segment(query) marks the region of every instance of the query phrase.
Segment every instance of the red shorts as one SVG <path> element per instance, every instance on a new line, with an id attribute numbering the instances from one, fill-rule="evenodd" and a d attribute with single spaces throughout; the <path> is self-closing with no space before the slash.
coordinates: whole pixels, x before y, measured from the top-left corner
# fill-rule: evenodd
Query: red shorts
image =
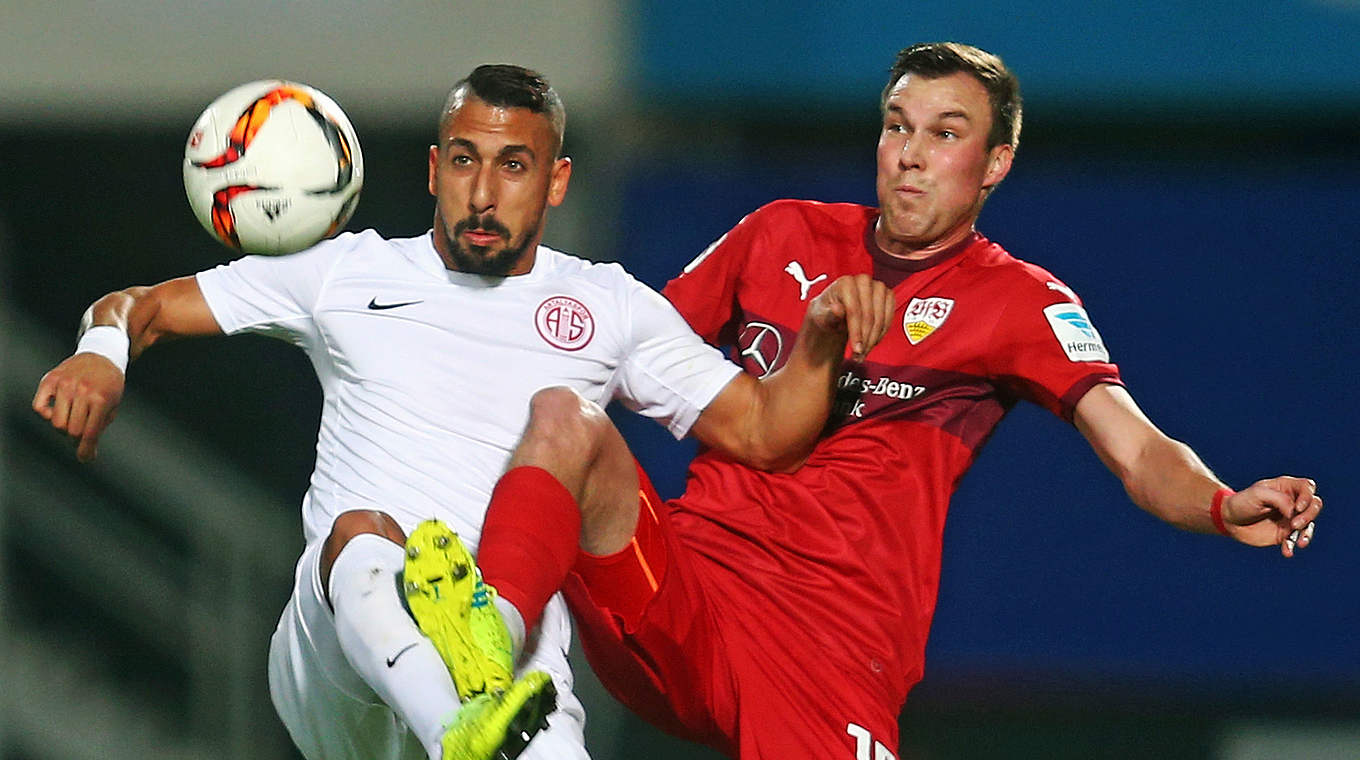
<path id="1" fill-rule="evenodd" d="M 563 590 L 588 660 L 603 685 L 623 704 L 660 729 L 747 760 L 892 760 L 897 742 L 899 704 L 879 690 L 864 687 L 874 680 L 825 665 L 825 653 L 810 645 L 794 628 L 772 625 L 760 603 L 758 590 L 741 583 L 683 541 L 673 520 L 673 506 L 662 501 L 640 466 L 639 519 L 632 543 L 621 552 L 605 557 L 580 554 Z M 758 619 L 765 625 L 753 627 L 744 623 Z"/>

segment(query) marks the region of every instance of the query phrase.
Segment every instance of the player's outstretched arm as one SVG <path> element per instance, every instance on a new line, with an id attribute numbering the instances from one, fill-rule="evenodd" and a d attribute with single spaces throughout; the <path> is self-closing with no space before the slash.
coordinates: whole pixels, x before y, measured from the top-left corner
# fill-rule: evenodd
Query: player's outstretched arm
<path id="1" fill-rule="evenodd" d="M 737 375 L 700 416 L 691 431 L 700 441 L 752 466 L 769 470 L 792 470 L 809 455 L 830 411 L 835 392 L 835 384 L 847 350 L 859 361 L 884 337 L 893 319 L 895 300 L 891 289 L 866 275 L 847 275 L 836 280 L 810 302 L 789 360 L 779 370 L 760 380 L 744 373 Z"/>
<path id="2" fill-rule="evenodd" d="M 1131 499 L 1142 508 L 1165 521 L 1188 530 L 1207 533 L 1221 530 L 1242 543 L 1255 546 L 1279 545 L 1286 558 L 1311 543 L 1315 522 L 1323 504 L 1312 479 L 1284 476 L 1262 480 L 1241 491 L 1220 500 L 1221 528 L 1210 513 L 1217 492 L 1225 487 L 1189 447 L 1166 436 L 1143 414 L 1125 388 L 1104 383 L 1090 390 L 1077 404 L 1073 421 L 1106 465 L 1119 477 Z"/>
<path id="3" fill-rule="evenodd" d="M 84 463 L 95 459 L 99 437 L 114 418 L 124 390 L 126 364 L 160 339 L 221 333 L 193 277 L 184 277 L 148 287 L 134 287 L 108 294 L 91 305 L 82 319 L 78 351 L 42 376 L 31 405 L 37 413 L 77 442 L 77 458 Z"/>

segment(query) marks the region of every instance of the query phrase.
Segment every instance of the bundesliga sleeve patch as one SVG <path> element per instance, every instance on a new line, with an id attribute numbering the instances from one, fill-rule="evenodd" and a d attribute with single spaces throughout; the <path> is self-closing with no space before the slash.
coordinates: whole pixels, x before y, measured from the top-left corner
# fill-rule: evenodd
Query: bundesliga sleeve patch
<path id="1" fill-rule="evenodd" d="M 1064 303 L 1049 305 L 1043 311 L 1055 336 L 1069 359 L 1074 362 L 1093 361 L 1109 363 L 1109 355 L 1101 337 L 1092 324 L 1084 308 L 1072 303 Z"/>

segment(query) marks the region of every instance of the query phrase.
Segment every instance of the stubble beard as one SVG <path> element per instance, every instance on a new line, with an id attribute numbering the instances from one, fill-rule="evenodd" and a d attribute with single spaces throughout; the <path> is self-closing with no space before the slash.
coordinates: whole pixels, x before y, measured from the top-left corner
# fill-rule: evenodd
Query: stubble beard
<path id="1" fill-rule="evenodd" d="M 525 255 L 529 242 L 536 237 L 537 226 L 526 230 L 517 242 L 510 241 L 510 231 L 492 216 L 481 217 L 470 216 L 458 221 L 451 233 L 446 222 L 440 214 L 438 221 L 439 233 L 445 241 L 445 249 L 456 271 L 486 276 L 501 277 L 508 276 Z M 491 246 L 461 245 L 458 237 L 463 231 L 474 228 L 497 232 L 506 243 L 504 248 L 494 252 Z"/>

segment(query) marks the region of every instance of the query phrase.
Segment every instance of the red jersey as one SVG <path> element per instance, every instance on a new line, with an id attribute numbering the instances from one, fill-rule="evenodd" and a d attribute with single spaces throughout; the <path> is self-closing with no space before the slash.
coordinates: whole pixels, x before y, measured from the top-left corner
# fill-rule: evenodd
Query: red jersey
<path id="1" fill-rule="evenodd" d="M 707 450 L 691 464 L 685 495 L 672 503 L 679 538 L 735 584 L 723 625 L 746 628 L 746 640 L 760 643 L 738 656 L 788 665 L 815 655 L 823 664 L 841 657 L 847 674 L 872 674 L 863 685 L 900 705 L 923 673 L 925 646 L 938 588 L 943 530 L 949 498 L 997 424 L 1018 399 L 1027 399 L 1070 421 L 1075 403 L 1097 383 L 1120 383 L 1118 372 L 1074 292 L 1045 270 L 1017 259 L 976 232 L 954 248 L 922 261 L 902 260 L 880 251 L 873 238 L 877 209 L 856 205 L 784 200 L 756 210 L 688 266 L 663 292 L 701 335 L 715 344 L 730 345 L 745 370 L 759 377 L 780 367 L 789 353 L 809 300 L 842 274 L 869 273 L 895 290 L 897 319 L 863 363 L 845 362 L 839 382 L 840 393 L 822 439 L 804 466 L 790 475 L 758 472 Z"/>

